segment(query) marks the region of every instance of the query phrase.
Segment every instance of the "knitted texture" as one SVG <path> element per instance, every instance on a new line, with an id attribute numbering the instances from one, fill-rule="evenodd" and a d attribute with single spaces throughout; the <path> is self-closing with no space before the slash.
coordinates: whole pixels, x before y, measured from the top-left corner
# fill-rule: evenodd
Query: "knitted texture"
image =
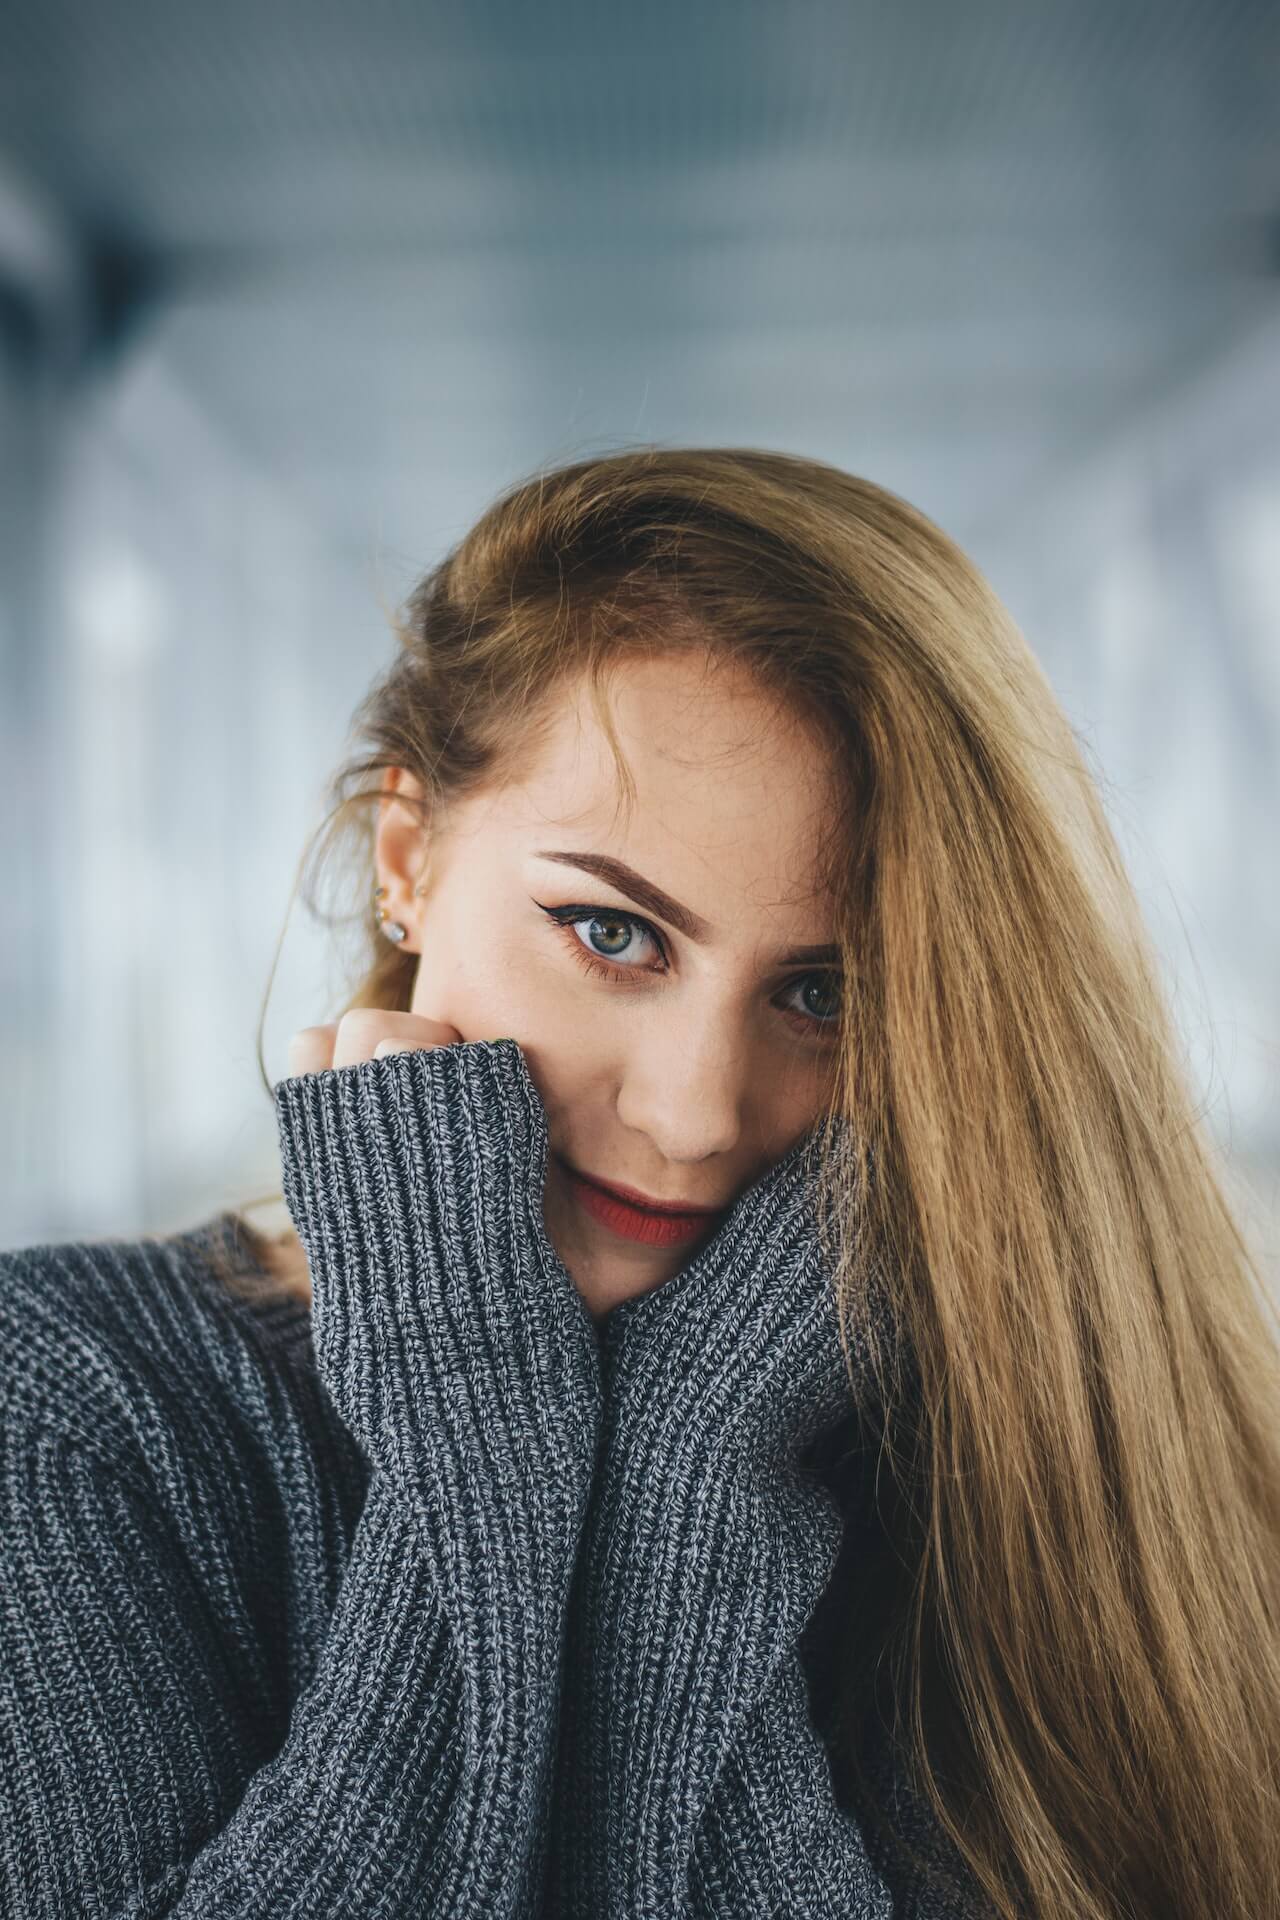
<path id="1" fill-rule="evenodd" d="M 970 1920 L 985 1910 L 943 1874 L 895 1882 L 833 1797 L 826 1754 L 812 1724 L 796 1645 L 842 1545 L 839 1505 L 794 1465 L 797 1450 L 849 1405 L 849 1384 L 808 1210 L 803 1143 L 742 1196 L 689 1266 L 652 1293 L 621 1304 L 597 1329 L 545 1233 L 546 1118 L 515 1041 L 427 1049 L 284 1080 L 275 1087 L 285 1197 L 309 1258 L 313 1301 L 238 1298 L 217 1267 L 256 1264 L 233 1214 L 168 1238 L 26 1248 L 0 1254 L 0 1920 L 367 1916 L 371 1919 L 820 1915 L 836 1920 Z M 884 1791 L 927 1847 L 929 1823 L 891 1771 Z"/>
<path id="2" fill-rule="evenodd" d="M 849 1915 L 868 1920 L 975 1913 L 975 1890 L 941 1848 L 896 1890 L 873 1864 L 856 1821 L 837 1804 L 827 1755 L 811 1721 L 799 1643 L 839 1554 L 845 1524 L 835 1498 L 796 1464 L 807 1444 L 874 1392 L 866 1335 L 877 1318 L 889 1330 L 888 1298 L 873 1280 L 859 1323 L 863 1336 L 847 1365 L 812 1196 L 820 1129 L 814 1129 L 737 1202 L 714 1239 L 665 1286 L 618 1306 L 604 1322 L 605 1425 L 602 1464 L 582 1544 L 570 1632 L 578 1651 L 562 1706 L 558 1792 L 549 1878 L 557 1911 L 578 1916 L 698 1916 L 698 1920 Z"/>
<path id="3" fill-rule="evenodd" d="M 5 1915 L 380 1916 L 536 1915 L 539 1911 L 567 1599 L 601 1418 L 597 1343 L 590 1317 L 541 1226 L 546 1126 L 517 1049 L 513 1042 L 423 1050 L 283 1081 L 276 1089 L 286 1199 L 309 1256 L 316 1369 L 329 1403 L 368 1468 L 366 1496 L 315 1668 L 289 1704 L 268 1672 L 282 1629 L 255 1546 L 295 1499 L 318 1504 L 295 1414 L 184 1289 L 161 1248 L 36 1249 L 4 1256 L 5 1348 L 0 1883 Z M 264 1422 L 250 1438 L 199 1372 L 205 1360 Z M 271 1756 L 254 1683 L 274 1698 L 279 1751 Z M 272 1478 L 271 1496 L 249 1531 L 247 1511 Z"/>

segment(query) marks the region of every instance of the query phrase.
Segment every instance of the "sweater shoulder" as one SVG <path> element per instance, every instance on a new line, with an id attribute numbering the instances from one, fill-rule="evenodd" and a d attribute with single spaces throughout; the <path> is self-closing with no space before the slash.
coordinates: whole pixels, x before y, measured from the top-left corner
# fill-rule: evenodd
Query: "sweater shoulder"
<path id="1" fill-rule="evenodd" d="M 284 1453 L 342 1450 L 344 1437 L 315 1376 L 308 1307 L 253 1287 L 252 1254 L 232 1214 L 221 1213 L 186 1231 L 133 1238 L 39 1244 L 0 1252 L 0 1414 L 14 1422 L 111 1458 L 119 1467 L 160 1468 L 177 1453 L 198 1454 L 215 1477 L 271 1474 Z M 243 1293 L 234 1284 L 237 1269 L 247 1270 Z"/>

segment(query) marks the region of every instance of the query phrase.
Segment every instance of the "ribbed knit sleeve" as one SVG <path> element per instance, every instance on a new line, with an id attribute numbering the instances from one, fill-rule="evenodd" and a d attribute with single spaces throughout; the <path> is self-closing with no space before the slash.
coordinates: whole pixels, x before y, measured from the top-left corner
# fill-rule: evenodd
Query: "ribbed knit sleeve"
<path id="1" fill-rule="evenodd" d="M 883 1745 L 871 1778 L 881 1811 L 890 1821 L 897 1845 L 891 1857 L 868 1845 L 858 1824 L 836 1801 L 828 1757 L 814 1726 L 802 1663 L 790 1653 L 730 1748 L 698 1829 L 690 1870 L 689 1920 L 733 1920 L 743 1915 L 821 1915 L 840 1920 L 847 1916 L 892 1916 L 892 1920 L 994 1920 L 994 1911 L 923 1799 Z M 900 1848 L 908 1840 L 913 1852 L 907 1865 Z"/>
<path id="2" fill-rule="evenodd" d="M 351 1435 L 412 1513 L 459 1660 L 464 1747 L 491 1776 L 488 1793 L 518 1769 L 524 1814 L 540 1811 L 558 1702 L 565 1607 L 595 1462 L 602 1410 L 598 1339 L 588 1309 L 545 1235 L 543 1203 L 548 1142 L 543 1108 L 514 1039 L 423 1049 L 282 1081 L 276 1088 L 285 1197 L 309 1259 L 316 1366 Z M 522 1830 L 522 1845 L 540 1830 L 541 1819 Z"/>
<path id="3" fill-rule="evenodd" d="M 599 1409 L 598 1353 L 591 1319 L 541 1228 L 546 1128 L 514 1041 L 424 1050 L 280 1082 L 276 1092 L 286 1196 L 309 1256 L 317 1363 L 324 1389 L 371 1467 L 366 1496 L 320 1655 L 293 1703 L 287 1735 L 229 1808 L 218 1803 L 251 1670 L 194 1570 L 187 1530 L 158 1496 L 152 1457 L 39 1413 L 32 1377 L 51 1378 L 56 1363 L 45 1348 L 31 1352 L 6 1403 L 0 1629 L 0 1846 L 6 1915 L 152 1920 L 152 1916 L 376 1916 L 378 1920 L 538 1915 L 561 1673 L 564 1612 L 594 1460 Z M 63 1387 L 74 1395 L 77 1349 Z"/>
<path id="4" fill-rule="evenodd" d="M 810 1139 L 794 1149 L 742 1198 L 690 1265 L 661 1288 L 617 1307 L 604 1321 L 605 1427 L 600 1477 L 584 1540 L 573 1630 L 580 1649 L 562 1719 L 560 1804 L 552 1876 L 562 1912 L 576 1916 L 696 1916 L 696 1920 L 897 1920 L 969 1913 L 942 1880 L 921 1899 L 897 1905 L 853 1818 L 837 1801 L 830 1763 L 810 1714 L 799 1641 L 835 1565 L 845 1526 L 835 1498 L 794 1465 L 806 1442 L 849 1412 L 852 1388 L 806 1186 Z"/>

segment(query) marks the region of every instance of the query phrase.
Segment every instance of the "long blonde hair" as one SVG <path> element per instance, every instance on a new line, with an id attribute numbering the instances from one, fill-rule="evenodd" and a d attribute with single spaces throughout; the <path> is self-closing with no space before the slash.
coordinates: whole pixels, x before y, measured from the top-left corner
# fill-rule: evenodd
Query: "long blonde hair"
<path id="1" fill-rule="evenodd" d="M 424 787 L 427 814 L 509 772 L 516 752 L 534 749 L 560 684 L 585 672 L 629 790 L 602 689 L 609 664 L 625 654 L 696 646 L 742 662 L 834 741 L 847 795 L 831 876 L 847 998 L 835 1099 L 856 1144 L 836 1289 L 847 1326 L 871 1266 L 888 1282 L 917 1378 L 911 1416 L 891 1354 L 882 1357 L 899 1517 L 899 1603 L 883 1643 L 915 1769 L 936 1815 L 1002 1916 L 1051 1920 L 1262 1920 L 1280 1888 L 1280 1356 L 1274 1304 L 1226 1196 L 1227 1175 L 1202 1131 L 1138 910 L 1081 746 L 1018 629 L 975 566 L 925 515 L 881 487 L 828 465 L 765 450 L 640 448 L 540 473 L 501 496 L 408 599 L 394 662 L 359 710 L 367 751 L 336 775 L 330 834 L 354 829 L 367 950 L 349 1007 L 409 1008 L 417 959 L 379 937 L 367 904 L 380 771 L 405 767 Z M 850 1674 L 886 1664 L 859 1647 Z"/>

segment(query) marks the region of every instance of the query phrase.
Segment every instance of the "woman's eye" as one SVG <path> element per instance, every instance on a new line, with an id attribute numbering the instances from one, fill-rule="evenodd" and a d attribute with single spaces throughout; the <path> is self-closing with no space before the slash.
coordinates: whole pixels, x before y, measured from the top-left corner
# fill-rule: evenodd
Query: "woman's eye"
<path id="1" fill-rule="evenodd" d="M 653 939 L 648 929 L 628 914 L 604 910 L 594 910 L 585 916 L 567 922 L 579 943 L 590 955 L 613 962 L 624 961 L 631 967 L 634 963 L 631 957 L 636 946 L 636 936 L 638 929 Z"/>
<path id="2" fill-rule="evenodd" d="M 667 954 L 660 934 L 643 917 L 621 909 L 582 904 L 552 908 L 535 902 L 549 919 L 565 932 L 570 952 L 587 973 L 627 983 L 628 975 L 663 972 L 666 965 L 646 966 L 632 958 L 637 949 L 637 933 L 652 944 L 665 964 Z M 842 1001 L 840 977 L 832 973 L 816 973 L 802 976 L 787 990 L 805 1003 L 783 1009 L 809 1033 L 833 1038 L 839 1026 Z M 815 994 L 823 1011 L 812 1012 L 809 998 Z"/>
<path id="3" fill-rule="evenodd" d="M 843 1003 L 839 979 L 834 975 L 817 974 L 808 976 L 797 983 L 801 991 L 801 999 L 807 1001 L 810 995 L 816 996 L 819 1006 L 818 1018 L 823 1025 L 834 1024 L 838 1021 Z"/>

